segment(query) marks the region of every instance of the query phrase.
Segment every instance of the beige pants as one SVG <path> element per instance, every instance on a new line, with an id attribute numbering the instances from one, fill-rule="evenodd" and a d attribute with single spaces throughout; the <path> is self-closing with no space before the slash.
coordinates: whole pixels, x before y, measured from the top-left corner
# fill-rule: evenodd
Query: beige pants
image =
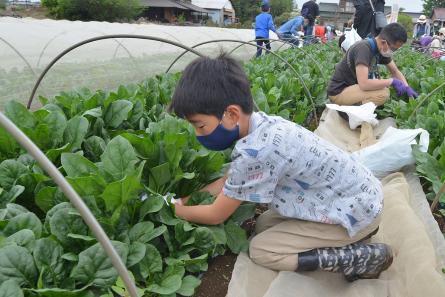
<path id="1" fill-rule="evenodd" d="M 257 219 L 256 230 L 257 235 L 251 240 L 249 251 L 251 260 L 257 264 L 273 270 L 284 271 L 296 271 L 298 263 L 298 253 L 318 248 L 327 247 L 341 247 L 364 239 L 378 228 L 380 221 L 380 216 L 370 225 L 351 238 L 348 234 L 345 228 L 339 225 L 326 224 L 300 220 L 283 217 L 273 210 L 268 210 Z"/>
<path id="2" fill-rule="evenodd" d="M 382 105 L 389 99 L 390 95 L 389 89 L 385 88 L 380 90 L 370 91 L 365 91 L 361 90 L 358 84 L 355 84 L 344 89 L 340 94 L 333 96 L 329 96 L 330 100 L 334 103 L 340 105 L 353 105 L 359 103 L 363 103 L 373 102 L 378 106 Z"/>

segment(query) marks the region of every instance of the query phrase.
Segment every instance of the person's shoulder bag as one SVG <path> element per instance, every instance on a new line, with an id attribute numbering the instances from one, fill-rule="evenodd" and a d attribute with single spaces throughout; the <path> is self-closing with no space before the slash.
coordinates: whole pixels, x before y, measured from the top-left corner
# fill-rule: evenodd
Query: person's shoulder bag
<path id="1" fill-rule="evenodd" d="M 387 25 L 387 21 L 386 17 L 382 11 L 376 11 L 372 0 L 369 0 L 373 13 L 375 21 L 376 29 L 379 30 L 386 26 Z"/>

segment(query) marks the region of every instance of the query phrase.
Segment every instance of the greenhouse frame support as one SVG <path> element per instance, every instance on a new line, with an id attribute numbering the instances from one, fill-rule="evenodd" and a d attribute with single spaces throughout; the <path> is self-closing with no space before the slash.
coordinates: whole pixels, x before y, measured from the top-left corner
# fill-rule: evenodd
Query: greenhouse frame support
<path id="1" fill-rule="evenodd" d="M 85 222 L 89 227 L 110 258 L 113 265 L 122 279 L 131 297 L 138 297 L 136 286 L 122 260 L 114 248 L 110 240 L 90 210 L 81 198 L 55 166 L 37 146 L 7 117 L 0 111 L 0 126 L 4 127 L 6 131 L 10 133 L 14 138 L 39 164 L 42 168 L 55 182 L 69 199 L 70 201 L 79 212 Z"/>

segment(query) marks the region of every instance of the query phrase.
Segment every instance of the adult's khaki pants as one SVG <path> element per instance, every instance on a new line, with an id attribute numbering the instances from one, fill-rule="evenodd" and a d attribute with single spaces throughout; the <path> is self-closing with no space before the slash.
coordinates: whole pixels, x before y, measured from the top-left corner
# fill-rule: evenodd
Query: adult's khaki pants
<path id="1" fill-rule="evenodd" d="M 355 84 L 344 89 L 340 94 L 333 96 L 329 96 L 330 100 L 334 103 L 340 105 L 353 105 L 358 103 L 362 103 L 362 104 L 370 102 L 374 103 L 378 106 L 382 105 L 389 99 L 390 95 L 389 89 L 385 88 L 380 90 L 369 91 L 365 91 L 361 90 L 358 84 Z"/>
<path id="2" fill-rule="evenodd" d="M 380 216 L 374 222 L 354 236 L 350 238 L 345 228 L 339 225 L 326 224 L 300 220 L 284 217 L 273 210 L 269 210 L 258 217 L 255 231 L 257 234 L 250 242 L 249 254 L 252 261 L 258 264 L 273 270 L 284 271 L 296 271 L 298 264 L 298 253 L 318 248 L 329 247 L 341 247 L 356 242 L 360 241 L 366 238 L 377 229 L 380 222 Z"/>

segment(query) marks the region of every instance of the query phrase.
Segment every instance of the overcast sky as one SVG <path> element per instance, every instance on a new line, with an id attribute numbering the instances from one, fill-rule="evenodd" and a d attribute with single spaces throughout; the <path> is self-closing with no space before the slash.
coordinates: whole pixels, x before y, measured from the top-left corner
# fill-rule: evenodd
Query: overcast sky
<path id="1" fill-rule="evenodd" d="M 422 12 L 423 8 L 422 6 L 424 1 L 420 0 L 386 0 L 386 5 L 392 5 L 394 2 L 398 2 L 400 7 L 404 7 L 407 12 Z M 323 2 L 338 3 L 340 2 L 337 0 L 317 0 L 317 3 Z M 308 0 L 296 0 L 296 2 L 301 9 L 302 4 Z"/>

